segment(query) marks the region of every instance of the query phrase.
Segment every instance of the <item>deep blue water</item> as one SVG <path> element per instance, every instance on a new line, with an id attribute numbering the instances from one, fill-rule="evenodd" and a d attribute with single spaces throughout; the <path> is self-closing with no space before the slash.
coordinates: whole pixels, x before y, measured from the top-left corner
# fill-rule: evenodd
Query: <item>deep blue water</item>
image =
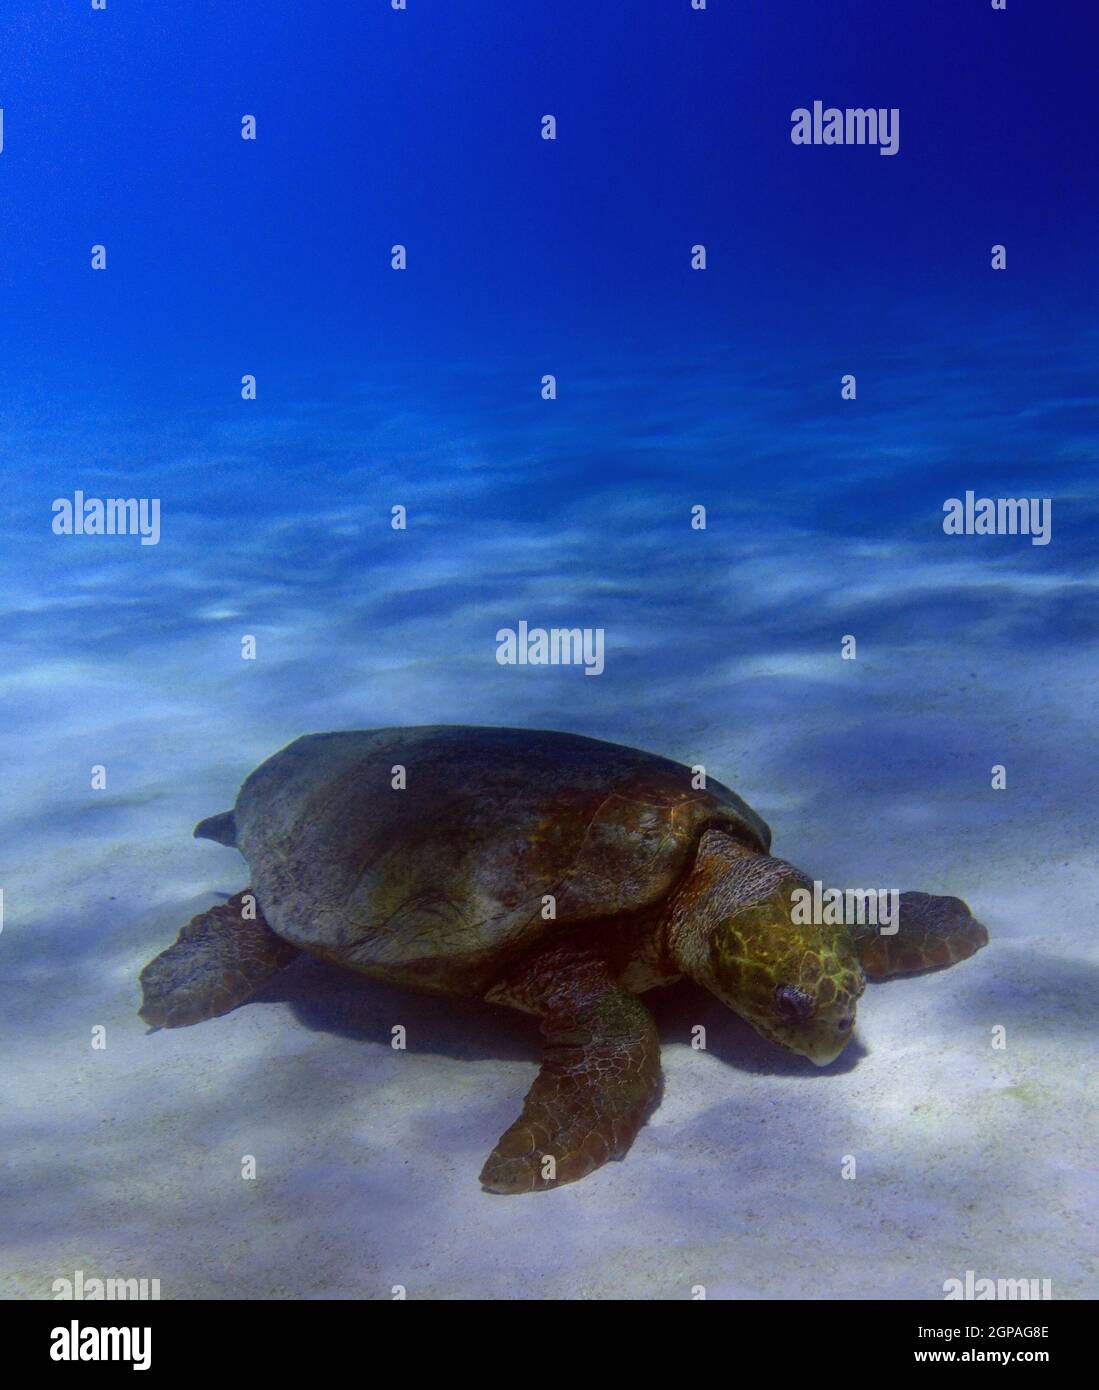
<path id="1" fill-rule="evenodd" d="M 73 641 L 138 643 L 197 619 L 168 611 L 168 574 L 208 575 L 247 608 L 265 583 L 285 584 L 305 603 L 331 583 L 357 594 L 344 616 L 373 632 L 414 612 L 420 624 L 512 597 L 515 578 L 536 568 L 554 620 L 619 624 L 607 684 L 629 669 L 630 638 L 671 608 L 705 640 L 726 555 L 762 547 L 772 526 L 800 533 L 788 568 L 813 569 L 822 596 L 844 584 L 843 542 L 923 545 L 929 566 L 975 560 L 981 583 L 959 578 L 922 595 L 891 565 L 898 593 L 858 615 L 871 632 L 900 620 L 958 627 L 996 605 L 1002 622 L 1039 642 L 1087 639 L 1094 629 L 1089 595 L 1053 586 L 1041 614 L 1009 593 L 1012 580 L 1085 575 L 1093 518 L 1096 355 L 1089 7 L 917 5 L 883 17 L 879 6 L 661 5 L 446 6 L 419 0 L 405 12 L 337 0 L 324 8 L 202 3 L 78 14 L 68 2 L 12 7 L 0 21 L 5 128 L 0 335 L 8 488 L 6 557 L 14 586 L 89 582 L 118 565 L 94 622 L 81 615 Z M 146 555 L 124 542 L 55 544 L 47 529 L 55 497 L 123 491 L 162 498 L 162 545 Z M 943 539 L 936 526 L 944 499 L 965 491 L 1056 498 L 1053 545 Z M 818 98 L 841 107 L 879 104 L 901 110 L 901 151 L 793 146 L 789 112 Z M 303 566 L 229 545 L 275 523 Z M 439 572 L 488 535 L 502 538 L 493 571 Z M 784 615 L 802 644 L 826 640 L 810 607 Z M 399 547 L 386 529 L 392 503 L 413 504 L 409 532 Z M 703 541 L 683 528 L 684 509 L 702 502 L 712 515 Z M 35 658 L 36 640 L 15 622 L 19 659 Z M 409 247 L 408 271 L 388 268 L 395 242 Z M 543 113 L 557 114 L 558 140 L 538 138 Z M 840 401 L 841 375 L 857 376 L 858 401 Z M 580 528 L 597 537 L 589 555 L 569 549 Z M 243 373 L 258 377 L 258 400 L 240 401 Z M 238 138 L 244 113 L 258 118 L 256 142 Z M 992 245 L 1007 246 L 1008 270 L 990 270 Z M 556 402 L 538 394 L 545 372 L 559 378 Z M 706 244 L 706 272 L 689 269 L 693 244 Z M 107 270 L 89 269 L 92 245 L 107 246 Z M 522 536 L 522 561 L 502 540 L 513 527 Z"/>

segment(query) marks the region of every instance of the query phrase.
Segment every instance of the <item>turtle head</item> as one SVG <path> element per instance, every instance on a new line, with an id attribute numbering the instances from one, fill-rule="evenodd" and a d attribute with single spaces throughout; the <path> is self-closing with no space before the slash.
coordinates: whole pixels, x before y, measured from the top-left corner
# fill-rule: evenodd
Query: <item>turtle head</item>
<path id="1" fill-rule="evenodd" d="M 841 925 L 797 924 L 791 920 L 791 890 L 801 885 L 794 881 L 783 884 L 765 900 L 746 905 L 721 918 L 709 937 L 709 988 L 764 1037 L 825 1067 L 840 1054 L 853 1034 L 857 1003 L 866 983 L 849 931 Z"/>

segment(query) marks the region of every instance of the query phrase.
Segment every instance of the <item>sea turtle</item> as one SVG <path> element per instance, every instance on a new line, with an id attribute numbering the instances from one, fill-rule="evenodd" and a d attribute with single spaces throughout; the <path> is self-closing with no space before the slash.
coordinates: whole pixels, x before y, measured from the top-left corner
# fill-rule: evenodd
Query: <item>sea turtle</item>
<path id="1" fill-rule="evenodd" d="M 470 726 L 431 726 L 308 735 L 277 752 L 245 780 L 233 809 L 200 822 L 193 834 L 238 848 L 250 866 L 252 887 L 195 917 L 142 972 L 142 1018 L 154 1028 L 183 1026 L 225 1013 L 249 997 L 302 950 L 417 992 L 480 998 L 529 1012 L 541 1018 L 545 1058 L 518 1120 L 502 1135 L 480 1175 L 486 1190 L 508 1193 L 545 1189 L 578 1179 L 628 1149 L 659 1089 L 658 1031 L 638 994 L 686 975 L 704 986 L 766 1038 L 826 1066 L 849 1042 L 864 981 L 962 961 L 987 942 L 987 933 L 958 898 L 902 893 L 898 931 L 802 921 L 793 904 L 810 882 L 792 865 L 770 856 L 770 828 L 735 792 L 699 771 L 649 753 L 568 733 Z"/>

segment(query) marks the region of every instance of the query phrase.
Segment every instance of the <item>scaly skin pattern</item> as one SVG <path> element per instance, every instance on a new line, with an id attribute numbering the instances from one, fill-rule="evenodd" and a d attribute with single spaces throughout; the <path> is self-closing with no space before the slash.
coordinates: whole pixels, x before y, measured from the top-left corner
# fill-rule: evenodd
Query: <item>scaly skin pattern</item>
<path id="1" fill-rule="evenodd" d="M 578 1180 L 609 1160 L 621 1157 L 629 1148 L 659 1090 L 661 1073 L 657 1029 L 648 1011 L 636 996 L 615 984 L 613 973 L 599 956 L 567 947 L 543 952 L 493 992 L 493 999 L 540 1015 L 545 1046 L 542 1068 L 526 1098 L 520 1118 L 503 1134 L 481 1172 L 481 1184 L 492 1193 L 516 1193 L 543 1190 Z"/>
<path id="2" fill-rule="evenodd" d="M 667 930 L 669 952 L 687 974 L 713 992 L 763 1036 L 823 1064 L 834 1059 L 852 1035 L 857 1003 L 866 983 L 848 928 L 792 921 L 793 890 L 809 886 L 806 877 L 792 865 L 764 854 L 726 835 L 709 831 L 702 839 L 693 871 L 673 900 Z"/>
<path id="3" fill-rule="evenodd" d="M 892 976 L 948 966 L 968 958 L 989 942 L 987 929 L 973 917 L 967 905 L 958 898 L 915 892 L 901 893 L 898 932 L 884 936 L 872 927 L 851 929 L 864 971 L 872 981 Z"/>
<path id="4" fill-rule="evenodd" d="M 915 892 L 901 893 L 898 931 L 887 936 L 876 927 L 794 921 L 792 894 L 810 886 L 807 878 L 793 867 L 727 835 L 709 831 L 702 837 L 693 870 L 672 898 L 666 928 L 666 952 L 684 972 L 716 994 L 765 1037 L 825 1065 L 840 1053 L 852 1034 L 857 1003 L 867 978 L 878 980 L 893 975 L 942 967 L 968 958 L 988 942 L 988 933 L 958 898 Z"/>
<path id="5" fill-rule="evenodd" d="M 139 1016 L 154 1029 L 186 1026 L 226 1013 L 255 994 L 259 988 L 300 953 L 298 949 L 274 935 L 258 913 L 253 919 L 242 915 L 247 888 L 226 902 L 194 917 L 180 932 L 176 942 L 147 965 L 139 977 L 144 996 Z"/>

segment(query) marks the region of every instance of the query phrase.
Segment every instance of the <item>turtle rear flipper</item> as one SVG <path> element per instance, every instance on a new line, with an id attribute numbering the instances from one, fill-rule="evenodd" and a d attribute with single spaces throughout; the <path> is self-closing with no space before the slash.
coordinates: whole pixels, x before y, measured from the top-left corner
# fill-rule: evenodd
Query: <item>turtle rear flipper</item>
<path id="1" fill-rule="evenodd" d="M 628 1150 L 658 1092 L 661 1077 L 659 1036 L 649 1011 L 634 994 L 617 986 L 600 962 L 571 958 L 567 952 L 552 952 L 541 958 L 498 1000 L 540 1013 L 543 1019 L 544 1055 L 541 1070 L 525 1099 L 521 1116 L 501 1137 L 480 1174 L 481 1185 L 493 1193 L 517 1193 L 547 1189 L 577 1180 L 612 1159 L 621 1158 Z"/>
<path id="2" fill-rule="evenodd" d="M 918 892 L 904 892 L 899 895 L 900 910 L 898 928 L 893 934 L 884 934 L 876 927 L 867 927 L 856 932 L 856 947 L 866 976 L 872 980 L 948 966 L 968 958 L 989 942 L 987 929 L 974 918 L 967 905 L 956 897 Z"/>
<path id="3" fill-rule="evenodd" d="M 147 965 L 140 975 L 143 995 L 140 1017 L 153 1028 L 186 1026 L 226 1013 L 243 1002 L 300 953 L 297 949 L 274 934 L 259 914 L 250 890 L 245 890 L 224 903 L 195 916 L 180 932 L 176 942 Z"/>

